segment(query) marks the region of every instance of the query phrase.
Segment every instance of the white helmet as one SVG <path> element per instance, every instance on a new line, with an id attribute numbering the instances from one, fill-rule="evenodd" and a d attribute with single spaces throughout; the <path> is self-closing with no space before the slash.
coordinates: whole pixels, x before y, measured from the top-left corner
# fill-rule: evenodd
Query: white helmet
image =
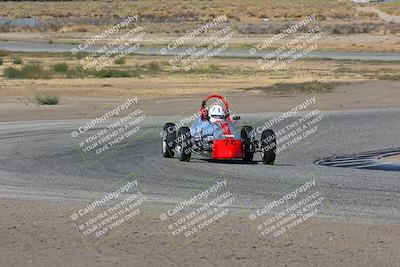
<path id="1" fill-rule="evenodd" d="M 209 114 L 210 120 L 211 122 L 215 122 L 223 120 L 225 117 L 225 112 L 224 108 L 219 105 L 213 105 L 210 109 L 208 113 Z"/>

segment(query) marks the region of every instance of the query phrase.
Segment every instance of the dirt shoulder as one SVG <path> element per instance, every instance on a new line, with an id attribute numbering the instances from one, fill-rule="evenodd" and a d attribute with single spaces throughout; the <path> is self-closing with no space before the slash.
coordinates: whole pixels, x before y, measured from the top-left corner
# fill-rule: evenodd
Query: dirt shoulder
<path id="1" fill-rule="evenodd" d="M 1 265 L 6 266 L 158 266 L 292 266 L 395 266 L 400 260 L 398 253 L 400 225 L 394 224 L 361 223 L 318 219 L 283 240 L 274 243 L 267 248 L 259 239 L 253 227 L 249 225 L 247 217 L 237 214 L 230 215 L 224 223 L 209 226 L 211 230 L 202 232 L 196 240 L 181 248 L 177 249 L 166 230 L 159 220 L 159 213 L 147 210 L 116 234 L 96 247 L 88 247 L 86 241 L 82 240 L 79 234 L 68 217 L 69 210 L 74 203 L 56 203 L 2 199 L 0 213 L 2 220 L 0 247 L 0 254 L 3 255 Z"/>
<path id="2" fill-rule="evenodd" d="M 152 94 L 151 84 L 136 87 L 130 93 L 123 96 L 113 98 L 109 97 L 96 97 L 62 96 L 60 104 L 53 106 L 41 106 L 33 103 L 31 98 L 26 96 L 0 96 L 0 121 L 4 122 L 15 121 L 70 119 L 79 119 L 84 118 L 93 113 L 100 113 L 124 102 L 127 98 L 138 97 L 139 104 L 147 116 L 190 114 L 197 111 L 202 98 L 209 94 L 218 93 L 224 95 L 231 104 L 231 110 L 239 113 L 256 113 L 283 112 L 302 102 L 306 98 L 316 96 L 322 110 L 343 110 L 400 108 L 400 81 L 371 81 L 373 82 L 354 83 L 339 86 L 331 92 L 315 94 L 268 93 L 262 90 L 230 90 L 225 84 L 215 90 L 215 84 L 209 83 L 203 83 L 203 90 L 186 91 L 185 95 L 179 96 L 179 90 L 175 91 L 171 88 L 171 93 L 167 89 L 159 91 L 161 95 Z"/>

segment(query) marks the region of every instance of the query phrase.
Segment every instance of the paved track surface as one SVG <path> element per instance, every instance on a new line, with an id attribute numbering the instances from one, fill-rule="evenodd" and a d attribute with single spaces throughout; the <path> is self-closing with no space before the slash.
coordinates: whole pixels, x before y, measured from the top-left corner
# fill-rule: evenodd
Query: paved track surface
<path id="1" fill-rule="evenodd" d="M 365 52 L 321 51 L 313 51 L 303 56 L 305 58 L 327 59 L 340 60 L 367 60 L 390 61 L 400 61 L 400 53 L 376 52 Z M 79 45 L 57 44 L 36 43 L 24 42 L 15 43 L 11 42 L 0 42 L 0 50 L 19 52 L 49 52 L 54 53 L 67 52 L 71 52 L 72 49 L 77 47 Z M 249 50 L 227 49 L 216 55 L 216 57 L 228 57 L 241 58 L 254 57 L 256 58 L 264 56 L 274 51 L 272 50 L 266 50 L 258 51 L 253 55 L 249 54 Z M 144 55 L 160 55 L 160 48 L 147 48 L 143 47 L 136 50 L 134 53 Z M 169 56 L 177 55 L 182 53 L 188 48 L 177 48 L 171 51 L 167 51 L 166 55 Z M 92 45 L 83 52 L 93 52 L 101 48 L 101 46 Z"/>
<path id="2" fill-rule="evenodd" d="M 315 165 L 314 161 L 326 157 L 398 147 L 400 142 L 400 110 L 362 110 L 324 113 L 330 118 L 330 124 L 326 120 L 321 122 L 317 129 L 325 135 L 308 140 L 305 144 L 279 156 L 274 166 L 266 166 L 258 161 L 254 164 L 243 164 L 239 162 L 214 163 L 195 158 L 188 162 L 180 162 L 176 159 L 164 159 L 160 153 L 161 147 L 159 132 L 164 122 L 177 120 L 177 117 L 149 117 L 144 123 L 145 134 L 132 139 L 130 143 L 93 164 L 88 166 L 84 164 L 81 156 L 72 143 L 69 133 L 80 121 L 47 121 L 0 123 L 0 197 L 59 200 L 88 200 L 100 192 L 105 192 L 129 173 L 133 173 L 138 179 L 152 203 L 156 205 L 176 203 L 191 190 L 202 190 L 205 179 L 217 175 L 224 175 L 241 200 L 242 208 L 255 207 L 254 204 L 284 187 L 301 176 L 311 174 L 315 176 L 330 202 L 333 209 L 324 212 L 324 216 L 339 218 L 348 217 L 364 220 L 400 221 L 400 172 L 337 168 Z M 259 126 L 259 121 L 266 121 L 268 117 L 258 114 L 242 115 L 242 120 Z"/>

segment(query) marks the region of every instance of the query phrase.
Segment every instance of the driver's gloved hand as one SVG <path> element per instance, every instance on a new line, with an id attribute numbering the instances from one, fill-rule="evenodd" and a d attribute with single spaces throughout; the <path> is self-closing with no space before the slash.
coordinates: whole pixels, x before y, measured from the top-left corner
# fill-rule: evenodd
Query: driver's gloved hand
<path id="1" fill-rule="evenodd" d="M 212 135 L 207 135 L 203 137 L 204 141 L 207 142 L 213 142 L 214 138 L 214 136 Z"/>
<path id="2" fill-rule="evenodd" d="M 200 133 L 197 134 L 193 136 L 194 141 L 199 141 L 203 138 L 202 137 Z"/>

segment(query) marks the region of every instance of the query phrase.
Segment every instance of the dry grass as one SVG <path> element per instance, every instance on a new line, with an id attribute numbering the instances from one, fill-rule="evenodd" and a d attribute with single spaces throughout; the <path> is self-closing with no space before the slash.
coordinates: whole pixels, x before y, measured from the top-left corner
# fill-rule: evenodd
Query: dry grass
<path id="1" fill-rule="evenodd" d="M 242 1 L 238 0 L 191 1 L 170 0 L 172 1 L 142 0 L 135 1 L 121 0 L 119 1 L 76 1 L 34 2 L 25 1 L 23 2 L 5 2 L 1 3 L 0 16 L 5 17 L 70 17 L 75 16 L 105 18 L 119 18 L 134 14 L 138 14 L 142 17 L 169 18 L 189 18 L 201 21 L 209 19 L 222 14 L 227 14 L 230 19 L 235 20 L 250 20 L 256 18 L 301 18 L 315 13 L 322 20 L 329 18 L 349 18 L 355 14 L 354 4 L 349 1 L 315 0 L 294 1 L 292 0 L 267 0 L 263 1 L 253 0 Z"/>
<path id="2" fill-rule="evenodd" d="M 176 72 L 165 62 L 169 59 L 165 57 L 137 56 L 127 56 L 125 65 L 116 65 L 111 69 L 120 70 L 127 70 L 142 66 L 143 71 L 139 77 L 103 78 L 65 79 L 55 78 L 47 80 L 40 79 L 36 80 L 23 79 L 19 80 L 7 80 L 0 76 L 0 96 L 32 96 L 36 91 L 64 96 L 75 96 L 84 97 L 89 96 L 115 98 L 135 95 L 143 99 L 177 97 L 200 94 L 207 92 L 223 93 L 235 91 L 243 92 L 243 89 L 257 87 L 264 88 L 278 83 L 289 84 L 302 84 L 313 81 L 325 84 L 330 84 L 338 82 L 353 82 L 370 80 L 387 79 L 398 76 L 399 63 L 393 62 L 365 62 L 322 60 L 301 60 L 292 64 L 286 69 L 277 72 L 261 70 L 254 59 L 242 59 L 214 58 L 208 61 L 203 65 L 191 72 Z M 78 66 L 78 60 L 61 55 L 51 54 L 18 53 L 7 55 L 4 64 L 0 66 L 0 74 L 6 68 L 13 65 L 8 58 L 19 55 L 26 63 L 40 59 L 41 64 L 47 69 L 58 63 L 66 63 L 70 68 Z M 266 92 L 253 90 L 246 92 L 252 94 L 261 94 Z M 157 66 L 157 71 L 152 70 Z"/>
<path id="3" fill-rule="evenodd" d="M 146 39 L 143 43 L 144 46 L 165 46 L 170 40 L 181 37 L 184 32 L 189 32 L 215 17 L 223 14 L 227 15 L 228 21 L 238 34 L 246 34 L 250 38 L 257 36 L 261 42 L 270 34 L 282 30 L 289 21 L 297 20 L 311 14 L 315 14 L 319 22 L 326 33 L 334 32 L 346 34 L 348 30 L 357 33 L 366 31 L 375 34 L 386 34 L 394 32 L 387 25 L 369 24 L 371 22 L 376 22 L 376 15 L 367 13 L 356 13 L 357 5 L 348 0 L 341 1 L 333 0 L 306 0 L 302 1 L 284 0 L 267 0 L 263 1 L 255 0 L 224 0 L 188 1 L 174 0 L 168 1 L 146 0 L 130 1 L 126 0 L 110 1 L 46 1 L 0 2 L 0 17 L 16 18 L 27 17 L 49 19 L 58 18 L 61 22 L 64 18 L 68 23 L 61 23 L 57 26 L 29 29 L 20 29 L 23 42 L 28 40 L 26 31 L 44 31 L 43 38 L 37 38 L 36 41 L 45 39 L 50 43 L 80 43 L 94 34 L 106 29 L 128 15 L 139 15 L 139 23 L 146 29 Z M 345 43 L 340 43 L 329 41 L 323 41 L 318 50 L 363 51 L 375 51 L 400 52 L 399 42 L 360 42 L 356 40 Z M 231 48 L 248 48 L 258 42 L 249 40 L 241 40 L 240 36 L 235 36 Z M 400 2 L 379 4 L 378 7 L 393 12 L 400 12 Z M 97 19 L 102 20 L 99 25 L 91 25 L 85 24 L 85 19 Z M 15 40 L 13 36 L 2 34 L 1 39 L 6 40 Z M 271 19 L 269 27 L 265 27 L 264 17 Z M 262 33 L 249 34 L 253 26 Z M 199 42 L 195 37 L 192 42 Z M 339 24 L 338 28 L 331 26 Z M 103 22 L 109 25 L 101 25 Z"/>
<path id="4" fill-rule="evenodd" d="M 59 102 L 59 97 L 56 95 L 51 94 L 47 93 L 43 94 L 38 94 L 38 93 L 34 95 L 34 101 L 39 105 L 57 105 Z"/>
<path id="5" fill-rule="evenodd" d="M 389 35 L 383 36 L 362 34 L 364 35 L 329 35 L 320 41 L 316 50 L 335 51 L 350 51 L 381 52 L 400 52 L 400 35 Z M 82 43 L 93 35 L 90 33 L 84 33 L 80 34 L 72 33 L 37 33 L 14 33 L 0 34 L 0 40 L 7 40 L 17 42 L 22 42 L 42 40 L 48 40 L 53 43 L 76 44 Z M 263 34 L 261 35 L 238 35 L 230 41 L 230 48 L 247 50 L 253 47 L 257 44 L 272 36 L 271 34 Z M 155 33 L 147 35 L 145 40 L 141 44 L 142 47 L 164 47 L 173 40 L 181 37 L 183 35 L 175 34 L 162 34 Z M 185 43 L 185 46 L 192 46 L 202 41 L 202 38 L 194 38 Z M 287 39 L 276 41 L 270 48 L 277 48 L 281 46 L 286 45 Z M 112 39 L 105 39 L 95 43 L 99 45 L 109 43 Z M 0 57 L 6 56 L 8 52 L 0 51 Z M 290 39 L 297 38 L 293 34 Z"/>
<path id="6" fill-rule="evenodd" d="M 391 15 L 393 15 L 400 16 L 400 2 L 396 1 L 398 2 L 381 3 L 375 6 L 379 9 Z"/>
<path id="7" fill-rule="evenodd" d="M 277 83 L 270 86 L 260 87 L 255 87 L 245 88 L 245 90 L 250 90 L 261 91 L 269 93 L 291 94 L 300 93 L 307 93 L 305 94 L 311 93 L 315 94 L 316 93 L 324 93 L 332 91 L 336 87 L 342 83 L 336 82 L 328 82 L 310 81 L 305 82 L 297 83 Z"/>

